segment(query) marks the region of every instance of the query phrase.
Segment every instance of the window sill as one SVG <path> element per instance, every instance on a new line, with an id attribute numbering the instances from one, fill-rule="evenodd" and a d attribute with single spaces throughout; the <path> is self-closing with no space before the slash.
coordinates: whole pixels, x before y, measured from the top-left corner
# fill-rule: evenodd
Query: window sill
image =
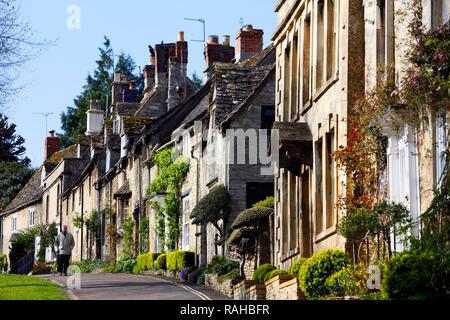
<path id="1" fill-rule="evenodd" d="M 316 102 L 339 80 L 339 77 L 337 73 L 334 77 L 329 79 L 321 88 L 317 89 L 313 97 L 313 101 Z"/>
<path id="2" fill-rule="evenodd" d="M 287 261 L 287 260 L 292 258 L 297 255 L 300 254 L 300 248 L 297 246 L 295 249 L 291 250 L 286 254 L 283 254 L 281 257 L 281 262 L 283 262 Z"/>
<path id="3" fill-rule="evenodd" d="M 337 230 L 336 225 L 333 225 L 333 226 L 323 231 L 314 237 L 314 241 L 316 244 L 336 234 L 337 234 Z"/>

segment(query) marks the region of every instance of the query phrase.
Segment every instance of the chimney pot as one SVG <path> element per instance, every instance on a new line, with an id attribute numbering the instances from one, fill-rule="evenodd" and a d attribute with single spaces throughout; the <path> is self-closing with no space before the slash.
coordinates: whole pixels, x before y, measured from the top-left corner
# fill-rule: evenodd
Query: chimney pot
<path id="1" fill-rule="evenodd" d="M 223 38 L 223 46 L 229 47 L 230 45 L 230 36 L 228 35 L 224 35 Z"/>
<path id="2" fill-rule="evenodd" d="M 50 138 L 51 137 L 55 137 L 55 130 L 50 130 L 49 133 Z"/>
<path id="3" fill-rule="evenodd" d="M 184 32 L 182 31 L 181 30 L 178 34 L 178 42 L 182 42 L 186 41 L 184 39 Z"/>
<path id="4" fill-rule="evenodd" d="M 250 24 L 246 25 L 243 27 L 244 32 L 245 31 L 252 31 L 253 30 L 253 26 Z"/>
<path id="5" fill-rule="evenodd" d="M 218 44 L 218 36 L 216 35 L 210 35 L 208 41 L 209 44 Z"/>

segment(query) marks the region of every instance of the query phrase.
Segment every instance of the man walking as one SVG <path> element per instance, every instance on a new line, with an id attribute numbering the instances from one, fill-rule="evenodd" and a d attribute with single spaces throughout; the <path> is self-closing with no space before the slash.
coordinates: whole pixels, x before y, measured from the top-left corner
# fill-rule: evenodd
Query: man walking
<path id="1" fill-rule="evenodd" d="M 74 239 L 72 234 L 67 231 L 67 225 L 64 225 L 62 232 L 58 234 L 55 243 L 57 250 L 57 259 L 58 267 L 57 271 L 59 272 L 62 277 L 63 273 L 67 277 L 67 270 L 69 266 L 70 256 L 71 258 L 71 253 L 75 245 Z"/>

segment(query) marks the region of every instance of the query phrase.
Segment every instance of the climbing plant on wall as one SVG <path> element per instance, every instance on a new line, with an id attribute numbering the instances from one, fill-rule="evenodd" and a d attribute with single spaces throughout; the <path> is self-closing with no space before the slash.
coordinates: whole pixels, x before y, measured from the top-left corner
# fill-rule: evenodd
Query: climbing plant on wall
<path id="1" fill-rule="evenodd" d="M 408 5 L 403 12 L 398 12 L 399 17 L 403 14 L 409 17 L 402 20 L 409 21 L 408 31 L 410 36 L 408 43 L 409 48 L 405 52 L 405 68 L 401 70 L 396 69 L 392 66 L 384 66 L 379 71 L 382 76 L 376 85 L 362 94 L 353 107 L 351 114 L 347 119 L 348 125 L 347 141 L 345 146 L 339 146 L 338 150 L 333 154 L 339 168 L 346 176 L 345 193 L 338 198 L 337 207 L 345 212 L 346 216 L 341 222 L 358 220 L 365 221 L 371 218 L 363 216 L 370 214 L 376 205 L 380 203 L 385 197 L 384 191 L 381 187 L 387 160 L 386 150 L 387 142 L 382 134 L 382 130 L 387 128 L 393 132 L 397 132 L 407 125 L 414 128 L 420 134 L 423 129 L 428 127 L 431 117 L 435 117 L 438 112 L 447 111 L 449 106 L 450 72 L 450 26 L 448 22 L 431 29 L 423 25 L 422 15 L 423 9 L 420 0 L 412 0 L 404 3 Z"/>
<path id="2" fill-rule="evenodd" d="M 153 163 L 158 167 L 158 175 L 154 181 L 150 184 L 147 190 L 147 195 L 150 197 L 160 194 L 164 194 L 164 199 L 163 203 L 154 201 L 149 203 L 155 211 L 156 215 L 157 232 L 161 242 L 161 247 L 173 250 L 176 248 L 180 234 L 181 200 L 181 189 L 189 171 L 189 163 L 181 157 L 175 157 L 175 148 L 167 148 L 156 153 L 153 159 Z"/>

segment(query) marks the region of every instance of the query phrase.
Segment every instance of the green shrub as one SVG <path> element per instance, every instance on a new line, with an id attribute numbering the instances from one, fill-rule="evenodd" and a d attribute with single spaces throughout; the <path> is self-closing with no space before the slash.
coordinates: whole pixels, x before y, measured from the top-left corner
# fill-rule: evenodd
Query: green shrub
<path id="1" fill-rule="evenodd" d="M 262 207 L 274 209 L 274 198 L 273 196 L 269 196 L 269 197 L 254 204 L 253 203 L 253 207 Z"/>
<path id="2" fill-rule="evenodd" d="M 8 269 L 8 265 L 7 256 L 4 254 L 0 254 L 0 273 L 6 273 Z"/>
<path id="3" fill-rule="evenodd" d="M 177 259 L 176 264 L 177 268 L 176 270 L 180 271 L 184 268 L 186 267 L 193 268 L 195 265 L 195 253 L 190 251 L 177 251 Z"/>
<path id="4" fill-rule="evenodd" d="M 90 273 L 96 269 L 99 269 L 100 267 L 100 260 L 93 260 L 85 259 L 87 260 L 82 260 L 78 262 L 73 262 L 70 264 L 80 268 L 80 272 L 83 273 Z"/>
<path id="5" fill-rule="evenodd" d="M 115 265 L 113 264 L 105 268 L 104 269 L 103 271 L 107 273 L 131 273 L 135 270 L 135 266 L 137 262 L 136 259 L 134 259 L 130 257 L 123 257 L 119 259 Z"/>
<path id="6" fill-rule="evenodd" d="M 306 262 L 308 258 L 300 258 L 293 263 L 289 269 L 289 274 L 298 279 L 299 275 L 299 272 L 302 265 Z"/>
<path id="7" fill-rule="evenodd" d="M 158 256 L 154 264 L 154 270 L 166 270 L 166 254 L 162 254 Z"/>
<path id="8" fill-rule="evenodd" d="M 326 280 L 335 273 L 339 271 L 350 263 L 349 259 L 345 252 L 338 250 L 328 249 L 315 254 L 304 262 L 300 269 L 299 276 L 299 286 L 308 297 L 318 297 L 329 294 L 329 291 L 326 285 Z"/>
<path id="9" fill-rule="evenodd" d="M 274 265 L 268 264 L 263 264 L 256 270 L 255 271 L 253 275 L 253 280 L 258 284 L 264 284 L 266 275 L 272 271 L 277 269 Z"/>
<path id="10" fill-rule="evenodd" d="M 138 255 L 136 259 L 136 263 L 133 269 L 133 273 L 138 273 L 142 271 L 145 271 L 146 266 L 146 262 L 147 256 L 146 254 L 140 254 L 142 255 Z"/>
<path id="11" fill-rule="evenodd" d="M 440 276 L 442 268 L 434 257 L 425 253 L 405 252 L 395 256 L 387 265 L 382 286 L 383 292 L 391 299 L 427 299 L 437 296 L 441 293 L 435 291 L 438 287 L 437 282 L 440 281 Z"/>
<path id="12" fill-rule="evenodd" d="M 167 270 L 177 270 L 177 251 L 173 251 L 166 254 L 166 264 Z"/>
<path id="13" fill-rule="evenodd" d="M 146 270 L 152 270 L 154 268 L 154 264 L 157 259 L 161 254 L 160 253 L 156 253 L 150 252 L 151 253 L 147 253 L 146 266 Z"/>
<path id="14" fill-rule="evenodd" d="M 288 276 L 292 278 L 294 278 L 293 276 L 288 273 L 289 272 L 281 269 L 276 269 L 267 273 L 264 279 L 264 282 L 266 282 L 273 278 L 280 275 L 281 276 Z"/>
<path id="15" fill-rule="evenodd" d="M 239 268 L 239 263 L 222 256 L 216 255 L 218 256 L 214 256 L 206 268 L 206 273 L 210 274 L 215 273 L 219 275 L 219 276 L 224 275 L 228 273 L 232 270 L 238 268 Z"/>
<path id="16" fill-rule="evenodd" d="M 232 270 L 226 274 L 219 276 L 218 279 L 219 283 L 221 283 L 227 280 L 232 280 L 233 283 L 242 281 L 243 279 L 244 281 L 244 277 L 240 275 L 240 270 L 238 269 L 234 269 Z"/>
<path id="17" fill-rule="evenodd" d="M 355 295 L 362 295 L 366 294 L 367 290 L 367 280 L 368 276 L 365 264 L 361 263 L 355 266 L 349 265 L 346 267 L 335 273 L 326 280 L 326 286 L 328 290 L 329 294 L 334 296 Z"/>

